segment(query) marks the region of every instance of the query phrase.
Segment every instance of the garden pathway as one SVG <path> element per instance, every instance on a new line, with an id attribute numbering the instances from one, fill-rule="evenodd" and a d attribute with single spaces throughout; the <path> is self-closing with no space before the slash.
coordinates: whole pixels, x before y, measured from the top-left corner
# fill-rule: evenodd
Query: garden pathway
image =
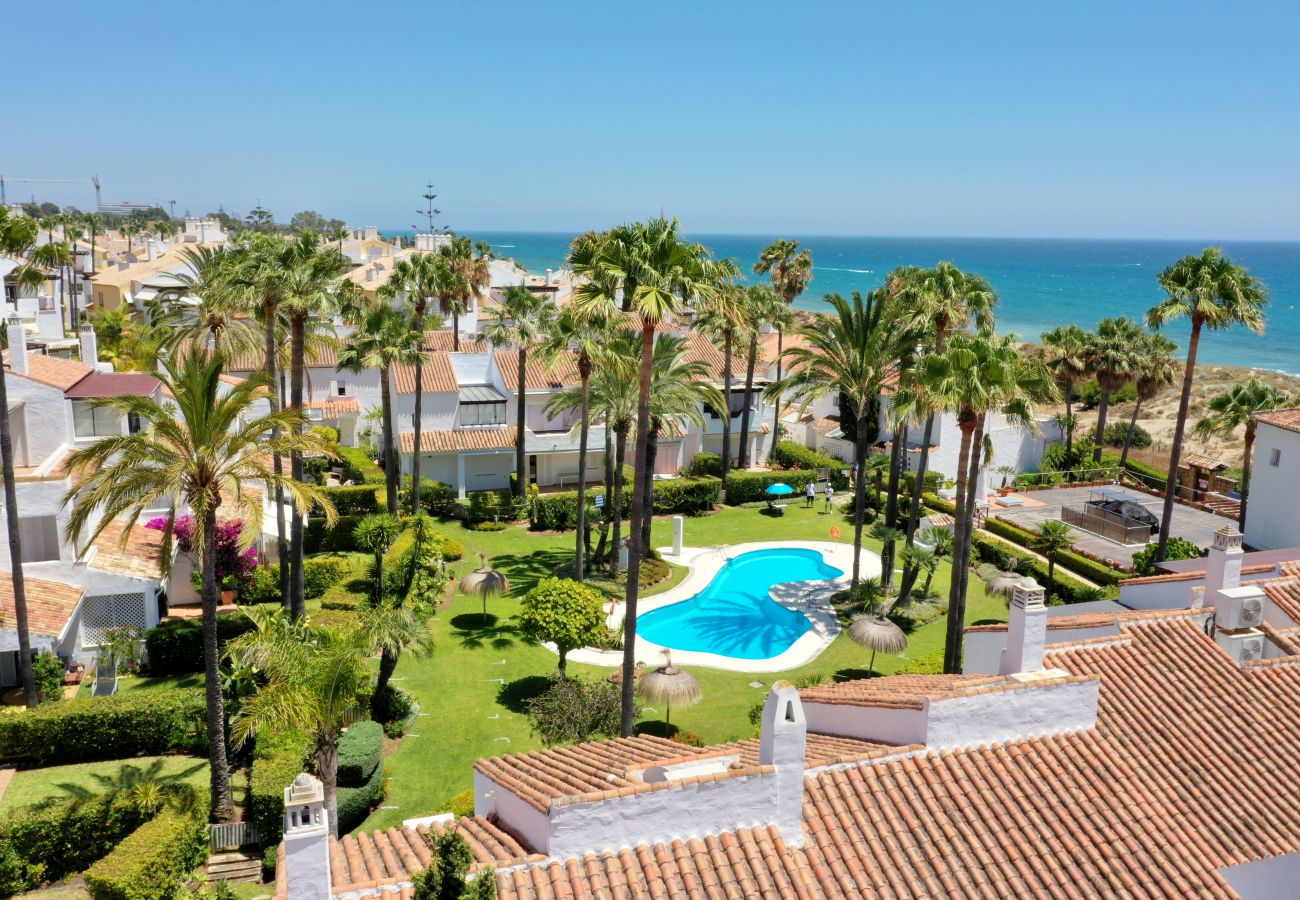
<path id="1" fill-rule="evenodd" d="M 11 782 L 16 770 L 10 767 L 0 768 L 0 800 L 3 800 L 3 797 Z"/>

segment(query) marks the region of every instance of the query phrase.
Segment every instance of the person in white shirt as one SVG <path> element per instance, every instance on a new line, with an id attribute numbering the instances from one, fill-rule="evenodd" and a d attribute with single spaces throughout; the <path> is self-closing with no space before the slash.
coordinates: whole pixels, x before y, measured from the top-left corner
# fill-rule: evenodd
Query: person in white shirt
<path id="1" fill-rule="evenodd" d="M 826 512 L 830 512 L 834 494 L 834 490 L 829 480 L 826 483 L 824 491 L 825 501 L 825 508 Z"/>
<path id="2" fill-rule="evenodd" d="M 816 489 L 814 483 L 810 481 L 806 486 L 806 507 L 810 508 L 814 506 Z"/>

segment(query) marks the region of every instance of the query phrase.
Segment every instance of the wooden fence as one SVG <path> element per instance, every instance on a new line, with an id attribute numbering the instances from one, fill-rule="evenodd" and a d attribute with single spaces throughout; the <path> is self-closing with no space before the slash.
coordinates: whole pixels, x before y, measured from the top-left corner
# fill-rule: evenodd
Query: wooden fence
<path id="1" fill-rule="evenodd" d="M 238 849 L 242 847 L 258 845 L 259 841 L 257 830 L 253 823 L 247 822 L 212 824 L 208 825 L 210 849 L 213 853 Z"/>

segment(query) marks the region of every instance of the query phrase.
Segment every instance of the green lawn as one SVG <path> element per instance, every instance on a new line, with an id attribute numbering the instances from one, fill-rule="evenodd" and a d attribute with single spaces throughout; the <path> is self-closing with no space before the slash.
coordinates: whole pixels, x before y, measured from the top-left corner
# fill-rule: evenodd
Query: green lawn
<path id="1" fill-rule="evenodd" d="M 534 534 L 519 526 L 500 532 L 472 532 L 455 523 L 443 523 L 440 528 L 465 544 L 466 558 L 453 567 L 456 579 L 476 564 L 479 549 L 488 554 L 490 565 L 508 574 L 513 596 L 492 600 L 488 610 L 500 618 L 497 627 L 485 630 L 478 624 L 479 601 L 459 596 L 432 624 L 436 643 L 435 654 L 421 661 L 403 657 L 394 680 L 421 704 L 421 715 L 387 761 L 389 788 L 386 803 L 365 822 L 365 829 L 391 826 L 404 818 L 429 814 L 456 793 L 472 787 L 473 762 L 479 757 L 533 750 L 541 743 L 531 734 L 522 704 L 555 668 L 556 657 L 541 647 L 526 644 L 513 633 L 510 620 L 518 612 L 520 595 L 571 557 L 572 535 Z M 842 635 L 811 664 L 784 673 L 757 675 L 692 667 L 705 695 L 699 706 L 674 710 L 674 724 L 714 742 L 753 735 L 747 713 L 774 678 L 796 679 L 817 675 L 830 679 L 864 677 L 869 655 Z M 710 516 L 686 520 L 685 542 L 692 547 L 777 539 L 826 540 L 832 523 L 839 525 L 846 539 L 852 534 L 841 516 L 791 507 L 782 518 L 769 518 L 756 509 L 726 508 Z M 877 657 L 877 670 L 890 673 L 910 660 L 942 649 L 946 619 L 942 617 L 915 630 L 902 657 Z M 967 621 L 1006 620 L 1005 602 L 997 598 L 986 598 L 979 579 L 972 579 Z M 656 547 L 671 543 L 671 520 L 655 521 L 654 540 Z M 570 663 L 571 675 L 602 678 L 611 670 Z M 934 588 L 945 595 L 950 574 L 945 566 L 936 576 Z M 648 593 L 655 593 L 680 580 L 681 572 Z M 662 718 L 662 712 L 643 715 L 643 723 Z"/>
<path id="2" fill-rule="evenodd" d="M 0 814 L 15 807 L 40 802 L 47 799 L 98 794 L 125 787 L 140 779 L 148 779 L 163 783 L 188 782 L 206 793 L 209 780 L 207 759 L 184 756 L 159 756 L 57 766 L 16 772 L 0 803 Z M 237 802 L 242 798 L 244 772 L 240 770 L 235 773 L 235 792 Z"/>

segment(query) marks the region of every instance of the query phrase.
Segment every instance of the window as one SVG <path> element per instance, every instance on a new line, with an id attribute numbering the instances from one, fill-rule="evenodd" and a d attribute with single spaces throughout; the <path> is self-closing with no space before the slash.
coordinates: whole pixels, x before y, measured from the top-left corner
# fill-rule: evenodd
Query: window
<path id="1" fill-rule="evenodd" d="M 471 403 L 463 402 L 459 404 L 458 424 L 462 426 L 491 425 L 505 424 L 506 418 L 506 402 L 479 402 Z"/>
<path id="2" fill-rule="evenodd" d="M 1280 448 L 1271 448 L 1270 454 L 1269 465 L 1273 467 L 1278 467 L 1280 464 Z"/>
<path id="3" fill-rule="evenodd" d="M 74 423 L 74 432 L 76 437 L 81 438 L 116 435 L 121 433 L 120 414 L 113 410 L 104 407 L 96 408 L 92 401 L 84 400 L 72 400 Z M 140 423 L 136 423 L 137 431 Z"/>
<path id="4" fill-rule="evenodd" d="M 142 424 L 139 416 L 135 413 L 128 413 L 127 419 L 128 421 L 128 430 L 130 434 L 138 434 L 142 429 Z"/>
<path id="5" fill-rule="evenodd" d="M 346 390 L 347 386 L 345 381 L 339 380 L 337 383 L 337 395 L 341 397 L 346 395 Z"/>
<path id="6" fill-rule="evenodd" d="M 22 561 L 27 562 L 38 562 L 60 559 L 60 553 L 57 521 L 55 516 L 38 516 L 34 517 L 21 517 L 18 522 L 22 545 Z"/>

